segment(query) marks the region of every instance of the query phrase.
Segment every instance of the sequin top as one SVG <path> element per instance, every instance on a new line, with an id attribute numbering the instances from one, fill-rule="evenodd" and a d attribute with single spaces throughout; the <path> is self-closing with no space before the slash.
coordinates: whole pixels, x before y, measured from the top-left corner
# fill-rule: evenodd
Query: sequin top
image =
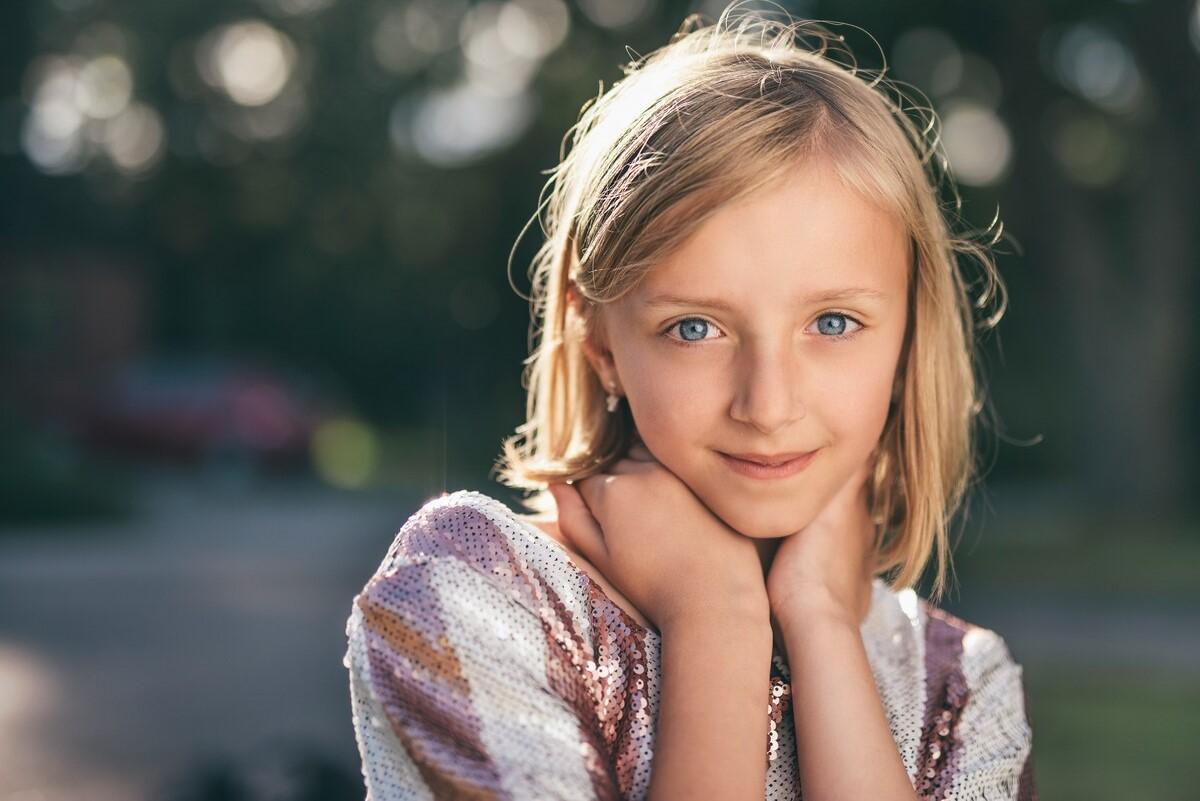
<path id="1" fill-rule="evenodd" d="M 570 559 L 562 545 L 494 497 L 462 489 L 427 501 L 402 527 L 377 570 L 353 601 L 346 631 L 351 706 L 368 801 L 403 799 L 644 799 L 648 791 L 661 689 L 660 634 L 639 624 Z M 944 612 L 909 590 L 895 592 L 876 577 L 870 610 L 861 627 L 862 640 L 898 751 L 919 797 L 941 801 L 1035 799 L 1031 732 L 1021 671 L 1000 635 Z M 763 698 L 770 743 L 764 798 L 801 799 L 787 661 L 777 642 Z"/>

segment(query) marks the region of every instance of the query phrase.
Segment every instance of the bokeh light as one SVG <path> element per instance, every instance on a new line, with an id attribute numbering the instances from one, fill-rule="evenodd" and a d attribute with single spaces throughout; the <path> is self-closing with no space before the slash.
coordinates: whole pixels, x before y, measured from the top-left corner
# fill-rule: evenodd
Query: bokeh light
<path id="1" fill-rule="evenodd" d="M 218 28 L 202 39 L 197 50 L 197 64 L 200 74 L 209 85 L 224 91 L 233 102 L 245 106 L 261 106 L 276 98 L 283 89 L 291 75 L 296 56 L 296 47 L 287 35 L 261 20 L 246 20 Z"/>
<path id="2" fill-rule="evenodd" d="M 1200 0 L 1196 0 L 1189 18 L 1189 23 L 1188 27 L 1189 33 L 1189 37 L 1195 49 L 1200 53 Z"/>
<path id="3" fill-rule="evenodd" d="M 296 16 L 311 14 L 324 10 L 334 5 L 335 0 L 259 0 L 260 4 L 266 9 L 283 15 Z"/>
<path id="4" fill-rule="evenodd" d="M 76 77 L 77 61 L 57 55 L 47 55 L 35 60 L 27 70 L 26 86 L 33 86 L 30 102 L 31 108 L 22 125 L 21 139 L 23 150 L 34 165 L 45 172 L 53 174 L 69 173 L 78 170 L 86 163 L 87 155 L 80 131 L 84 118 L 76 103 Z"/>
<path id="5" fill-rule="evenodd" d="M 466 3 L 461 0 L 412 0 L 401 5 L 388 4 L 376 7 L 369 36 L 370 49 L 377 64 L 388 72 L 395 74 L 409 74 L 428 63 L 431 57 L 457 45 L 459 28 L 466 9 Z"/>
<path id="6" fill-rule="evenodd" d="M 416 156 L 434 165 L 448 167 L 469 164 L 515 141 L 530 122 L 533 112 L 533 99 L 525 92 L 507 97 L 483 90 L 475 83 L 462 83 L 445 89 L 436 89 L 412 98 L 401 98 L 393 109 L 390 126 L 391 140 L 398 151 Z"/>
<path id="7" fill-rule="evenodd" d="M 104 124 L 102 142 L 109 157 L 120 170 L 131 175 L 144 173 L 158 163 L 164 152 L 164 126 L 161 118 L 156 110 L 144 103 L 137 102 L 128 106 L 118 115 Z"/>
<path id="8" fill-rule="evenodd" d="M 133 87 L 130 69 L 122 59 L 114 55 L 105 55 L 91 60 L 80 69 L 76 83 L 76 104 L 81 110 L 92 118 L 103 119 L 114 117 L 124 110 L 131 100 Z"/>
<path id="9" fill-rule="evenodd" d="M 891 50 L 891 62 L 898 76 L 928 94 L 934 96 L 945 95 L 957 88 L 962 80 L 964 69 L 963 55 L 956 41 L 943 29 L 923 26 L 908 29 L 897 38 Z"/>
<path id="10" fill-rule="evenodd" d="M 336 487 L 349 489 L 362 487 L 368 484 L 377 469 L 379 458 L 379 448 L 378 439 L 373 429 L 364 422 L 350 419 L 334 419 L 321 424 L 312 437 L 311 448 L 312 463 L 317 474 L 328 483 Z"/>
<path id="11" fill-rule="evenodd" d="M 462 20 L 460 32 L 465 72 L 468 80 L 480 91 L 504 95 L 518 94 L 528 85 L 544 57 L 560 45 L 568 32 L 569 18 L 565 6 L 558 0 L 514 0 L 510 2 L 484 2 L 471 8 Z"/>
<path id="12" fill-rule="evenodd" d="M 1067 27 L 1053 42 L 1050 58 L 1054 77 L 1064 86 L 1107 111 L 1124 114 L 1138 110 L 1143 99 L 1144 89 L 1141 73 L 1129 48 L 1105 29 L 1092 22 L 1083 22 Z"/>
<path id="13" fill-rule="evenodd" d="M 1118 180 L 1127 169 L 1129 158 L 1129 147 L 1109 117 L 1079 106 L 1078 102 L 1060 101 L 1046 111 L 1044 125 L 1048 147 L 1065 175 L 1076 184 L 1090 188 L 1104 187 Z"/>
<path id="14" fill-rule="evenodd" d="M 579 0 L 578 7 L 591 22 L 601 27 L 613 29 L 627 28 L 644 20 L 655 10 L 657 3 L 653 0 Z"/>
<path id="15" fill-rule="evenodd" d="M 942 145 L 957 180 L 967 185 L 984 186 L 994 184 L 1007 173 L 1012 156 L 1012 142 L 1007 126 L 993 110 L 972 101 L 950 101 L 942 111 Z"/>

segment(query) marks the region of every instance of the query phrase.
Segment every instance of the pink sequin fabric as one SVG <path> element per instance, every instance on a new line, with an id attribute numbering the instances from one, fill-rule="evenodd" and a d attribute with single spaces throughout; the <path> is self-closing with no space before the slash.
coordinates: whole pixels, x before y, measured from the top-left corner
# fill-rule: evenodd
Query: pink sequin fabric
<path id="1" fill-rule="evenodd" d="M 353 601 L 346 631 L 351 704 L 368 801 L 403 799 L 645 799 L 650 779 L 661 687 L 659 634 L 638 624 L 568 557 L 562 546 L 496 498 L 462 489 L 427 501 L 403 526 L 377 570 Z M 1032 737 L 1021 671 L 1000 635 L 937 609 L 910 590 L 894 592 L 876 578 L 870 611 L 860 631 L 896 747 L 920 798 L 941 801 L 1034 799 Z M 787 660 L 777 645 L 764 692 L 765 724 L 770 730 L 765 799 L 801 799 Z"/>

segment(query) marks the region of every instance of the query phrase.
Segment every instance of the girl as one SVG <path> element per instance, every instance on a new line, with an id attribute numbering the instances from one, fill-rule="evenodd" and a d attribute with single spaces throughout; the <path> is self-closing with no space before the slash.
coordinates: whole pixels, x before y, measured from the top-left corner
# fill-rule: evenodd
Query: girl
<path id="1" fill-rule="evenodd" d="M 828 30 L 809 24 L 734 17 L 729 9 L 709 28 L 691 16 L 669 44 L 637 62 L 580 117 L 571 151 L 552 175 L 547 235 L 533 274 L 535 323 L 542 336 L 527 367 L 528 420 L 504 446 L 500 477 L 510 486 L 536 491 L 524 516 L 485 494 L 462 490 L 430 500 L 405 523 L 375 575 L 355 598 L 346 630 L 354 720 L 369 798 L 662 799 L 880 799 L 1035 799 L 1022 672 L 999 635 L 943 612 L 912 589 L 936 553 L 935 599 L 944 591 L 949 520 L 972 477 L 971 425 L 982 407 L 973 369 L 973 309 L 998 296 L 1003 314 L 1003 287 L 985 246 L 952 235 L 941 212 L 925 134 L 875 82 L 833 57 Z M 956 255 L 972 255 L 984 268 L 988 291 L 973 301 Z"/>

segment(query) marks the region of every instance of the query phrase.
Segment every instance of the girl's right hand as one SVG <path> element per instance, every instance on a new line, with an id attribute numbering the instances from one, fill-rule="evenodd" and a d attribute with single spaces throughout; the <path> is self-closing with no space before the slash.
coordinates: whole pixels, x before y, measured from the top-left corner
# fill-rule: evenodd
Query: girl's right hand
<path id="1" fill-rule="evenodd" d="M 680 479 L 657 461 L 641 441 L 607 471 L 574 482 L 549 485 L 558 507 L 558 527 L 571 544 L 661 631 L 681 618 L 719 614 L 743 615 L 769 621 L 769 604 L 761 562 L 752 540 L 732 529 L 710 511 Z"/>

